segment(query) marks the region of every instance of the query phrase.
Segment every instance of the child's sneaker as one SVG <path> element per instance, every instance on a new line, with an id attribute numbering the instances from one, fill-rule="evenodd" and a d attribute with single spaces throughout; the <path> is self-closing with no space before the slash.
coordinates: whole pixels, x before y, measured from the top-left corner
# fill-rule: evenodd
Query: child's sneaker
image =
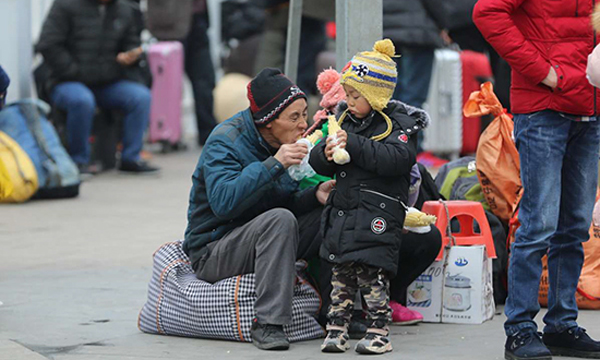
<path id="1" fill-rule="evenodd" d="M 423 321 L 423 316 L 419 312 L 409 309 L 402 305 L 394 301 L 390 301 L 390 307 L 393 311 L 392 316 L 392 324 L 397 325 L 410 325 L 418 323 Z"/>
<path id="2" fill-rule="evenodd" d="M 333 352 L 335 353 L 344 352 L 350 348 L 350 346 L 348 342 L 349 340 L 347 329 L 345 326 L 331 325 L 327 324 L 327 329 L 328 333 L 326 338 L 321 346 L 321 352 Z"/>
<path id="3" fill-rule="evenodd" d="M 389 329 L 385 328 L 369 328 L 365 337 L 358 342 L 355 349 L 357 353 L 364 354 L 382 354 L 393 350 L 389 336 Z"/>

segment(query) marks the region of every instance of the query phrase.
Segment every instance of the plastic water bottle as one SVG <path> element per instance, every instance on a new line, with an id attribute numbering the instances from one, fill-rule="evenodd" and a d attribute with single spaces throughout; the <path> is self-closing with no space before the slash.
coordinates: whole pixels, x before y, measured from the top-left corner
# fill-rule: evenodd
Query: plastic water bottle
<path id="1" fill-rule="evenodd" d="M 314 145 L 306 138 L 301 138 L 295 143 L 305 144 L 308 148 L 308 152 L 306 156 L 302 160 L 301 164 L 297 165 L 291 165 L 288 169 L 288 173 L 291 178 L 296 181 L 300 181 L 305 178 L 314 176 L 316 174 L 308 162 L 310 154 L 310 152 Z"/>

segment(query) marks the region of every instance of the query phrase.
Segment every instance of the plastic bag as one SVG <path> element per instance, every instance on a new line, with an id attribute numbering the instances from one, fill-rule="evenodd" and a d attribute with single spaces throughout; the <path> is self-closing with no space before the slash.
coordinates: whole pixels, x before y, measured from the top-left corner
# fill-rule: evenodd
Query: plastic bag
<path id="1" fill-rule="evenodd" d="M 336 164 L 340 165 L 344 165 L 350 162 L 350 157 L 349 153 L 345 149 L 338 146 L 338 142 L 337 133 L 341 129 L 337 121 L 333 115 L 328 117 L 328 124 L 329 134 L 328 138 L 332 139 L 332 141 L 335 145 L 333 155 L 333 160 Z"/>
<path id="2" fill-rule="evenodd" d="M 522 186 L 520 176 L 520 164 L 519 155 L 514 142 L 513 135 L 514 124 L 512 120 L 503 108 L 493 91 L 493 86 L 489 81 L 481 85 L 481 90 L 472 93 L 463 108 L 464 116 L 471 117 L 492 114 L 495 118 L 482 134 L 480 138 L 476 154 L 476 160 L 478 177 L 482 187 L 483 194 L 493 213 L 506 223 L 513 214 L 522 195 Z"/>
<path id="3" fill-rule="evenodd" d="M 301 138 L 296 143 L 306 144 L 308 148 L 308 152 L 306 156 L 302 160 L 301 164 L 297 165 L 291 165 L 288 169 L 288 173 L 291 178 L 296 181 L 300 181 L 306 177 L 313 177 L 316 173 L 310 165 L 309 162 L 310 152 L 314 146 L 309 139 Z"/>
<path id="4" fill-rule="evenodd" d="M 590 237 L 588 241 L 583 243 L 584 257 L 584 261 L 581 273 L 578 280 L 577 291 L 575 295 L 577 306 L 581 309 L 600 309 L 600 228 L 594 219 L 589 230 Z M 539 303 L 543 306 L 547 306 L 548 302 L 549 279 L 548 275 L 547 256 L 542 257 L 543 268 L 538 296 Z M 596 204 L 594 210 L 594 217 L 597 217 L 597 213 L 600 206 L 600 191 L 596 196 Z"/>

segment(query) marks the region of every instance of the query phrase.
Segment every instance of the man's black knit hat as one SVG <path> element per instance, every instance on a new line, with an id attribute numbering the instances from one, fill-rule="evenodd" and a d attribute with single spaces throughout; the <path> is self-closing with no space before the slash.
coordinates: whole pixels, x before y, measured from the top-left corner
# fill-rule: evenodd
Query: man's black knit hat
<path id="1" fill-rule="evenodd" d="M 279 116 L 284 109 L 296 100 L 300 98 L 306 99 L 305 93 L 289 79 L 278 69 L 270 68 L 265 68 L 247 85 L 247 95 L 250 102 L 250 108 L 256 125 L 265 125 L 274 120 Z"/>

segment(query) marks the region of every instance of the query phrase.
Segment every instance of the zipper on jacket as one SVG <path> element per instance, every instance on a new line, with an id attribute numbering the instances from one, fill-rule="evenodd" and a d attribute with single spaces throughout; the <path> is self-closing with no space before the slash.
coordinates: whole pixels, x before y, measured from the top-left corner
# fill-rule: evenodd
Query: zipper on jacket
<path id="1" fill-rule="evenodd" d="M 398 199 L 388 195 L 372 190 L 366 189 L 363 187 L 366 185 L 362 184 L 361 183 L 361 187 L 360 191 L 363 192 L 365 192 L 377 195 L 382 197 L 396 202 L 402 205 L 402 207 L 406 210 L 408 210 L 408 207 L 403 202 Z"/>
<path id="2" fill-rule="evenodd" d="M 597 89 L 594 85 L 593 87 L 593 95 L 594 101 L 593 116 L 596 116 L 597 114 Z M 593 29 L 593 42 L 592 51 L 596 46 L 596 31 L 597 30 Z M 595 0 L 592 0 L 592 12 L 595 7 Z M 598 121 L 598 119 L 595 120 Z"/>
<path id="3" fill-rule="evenodd" d="M 391 196 L 375 191 L 366 189 L 360 189 L 360 191 L 365 192 L 371 193 L 385 198 L 396 202 L 400 202 L 400 200 Z"/>
<path id="4" fill-rule="evenodd" d="M 578 17 L 578 4 L 579 0 L 576 0 L 576 4 L 575 17 Z"/>

